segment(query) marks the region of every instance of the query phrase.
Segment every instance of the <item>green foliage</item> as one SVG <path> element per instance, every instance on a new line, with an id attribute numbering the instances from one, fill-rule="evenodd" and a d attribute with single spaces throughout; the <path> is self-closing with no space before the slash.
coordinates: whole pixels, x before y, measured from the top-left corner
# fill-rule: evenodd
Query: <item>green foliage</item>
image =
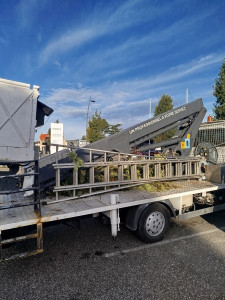
<path id="1" fill-rule="evenodd" d="M 87 175 L 87 171 L 85 169 L 81 168 L 78 170 L 78 184 L 83 184 L 87 182 L 88 182 Z"/>
<path id="2" fill-rule="evenodd" d="M 96 111 L 92 118 L 89 122 L 89 126 L 87 129 L 87 141 L 91 143 L 92 143 L 105 137 L 106 134 L 109 127 L 109 123 L 105 119 L 101 117 L 101 113 L 99 113 Z"/>
<path id="3" fill-rule="evenodd" d="M 124 166 L 124 172 L 123 177 L 124 175 L 124 180 L 130 180 L 131 178 L 131 172 L 129 166 L 128 167 Z"/>
<path id="4" fill-rule="evenodd" d="M 136 187 L 133 187 L 133 189 L 136 189 L 147 192 L 161 192 L 166 191 L 171 189 L 175 189 L 179 187 L 174 183 L 170 182 L 153 182 L 155 183 L 141 185 Z"/>
<path id="5" fill-rule="evenodd" d="M 109 180 L 112 181 L 117 181 L 118 179 L 118 167 L 114 167 L 113 164 L 109 166 Z"/>
<path id="6" fill-rule="evenodd" d="M 173 109 L 173 101 L 171 97 L 169 95 L 165 94 L 161 97 L 161 98 L 157 106 L 155 107 L 154 116 L 156 116 Z"/>
<path id="7" fill-rule="evenodd" d="M 217 99 L 214 105 L 215 106 L 214 111 L 214 115 L 216 119 L 220 120 L 225 119 L 225 58 L 220 69 L 219 76 L 215 81 L 214 91 L 213 94 Z"/>
<path id="8" fill-rule="evenodd" d="M 114 125 L 109 125 L 109 127 L 107 131 L 107 134 L 111 135 L 116 133 L 120 131 L 122 129 L 118 128 L 122 125 L 121 124 L 118 124 Z"/>
<path id="9" fill-rule="evenodd" d="M 94 178 L 95 182 L 104 182 L 104 168 L 102 167 L 97 167 L 96 169 L 95 167 L 95 171 Z"/>
<path id="10" fill-rule="evenodd" d="M 107 135 L 111 135 L 121 130 L 119 127 L 122 125 L 120 124 L 112 125 L 107 122 L 107 120 L 101 117 L 101 113 L 98 113 L 97 110 L 93 116 L 92 114 L 92 118 L 89 122 L 89 126 L 87 129 L 87 141 L 91 143 L 92 143 L 101 139 L 107 136 Z"/>
<path id="11" fill-rule="evenodd" d="M 161 97 L 161 98 L 158 104 L 155 108 L 154 115 L 155 116 L 159 115 L 173 109 L 173 101 L 171 97 L 169 95 L 165 94 Z M 176 130 L 174 129 L 172 129 L 155 137 L 154 141 L 155 143 L 159 143 L 170 139 L 172 138 Z"/>
<path id="12" fill-rule="evenodd" d="M 70 151 L 69 158 L 74 164 L 74 170 L 76 170 L 77 171 L 79 167 L 85 166 L 84 165 L 84 164 L 83 160 L 79 157 L 78 157 L 77 153 L 76 153 L 72 151 L 71 153 Z"/>

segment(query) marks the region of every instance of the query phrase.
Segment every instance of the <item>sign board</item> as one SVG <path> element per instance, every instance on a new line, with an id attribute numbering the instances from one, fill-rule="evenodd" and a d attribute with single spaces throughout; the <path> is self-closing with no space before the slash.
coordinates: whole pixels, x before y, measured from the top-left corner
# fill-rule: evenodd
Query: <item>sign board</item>
<path id="1" fill-rule="evenodd" d="M 51 144 L 54 144 L 63 145 L 63 123 L 51 123 Z M 50 149 L 50 153 L 52 154 L 56 152 L 56 146 L 51 146 Z M 63 150 L 63 147 L 58 147 L 58 151 Z"/>

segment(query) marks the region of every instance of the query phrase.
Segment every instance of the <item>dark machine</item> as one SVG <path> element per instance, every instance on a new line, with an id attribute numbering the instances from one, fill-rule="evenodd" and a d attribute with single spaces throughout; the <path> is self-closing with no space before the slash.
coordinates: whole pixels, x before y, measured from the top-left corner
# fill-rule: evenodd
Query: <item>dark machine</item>
<path id="1" fill-rule="evenodd" d="M 164 153 L 168 153 L 172 155 L 185 156 L 189 156 L 194 143 L 197 132 L 206 112 L 206 111 L 201 98 L 194 101 L 157 116 L 151 119 L 149 119 L 127 129 L 121 131 L 111 136 L 110 136 L 86 146 L 86 148 L 90 148 L 97 149 L 115 151 L 126 153 L 134 153 L 138 150 L 140 153 L 149 151 L 160 147 Z M 163 135 L 168 132 L 172 133 L 172 137 L 168 140 L 159 141 L 158 137 Z"/>

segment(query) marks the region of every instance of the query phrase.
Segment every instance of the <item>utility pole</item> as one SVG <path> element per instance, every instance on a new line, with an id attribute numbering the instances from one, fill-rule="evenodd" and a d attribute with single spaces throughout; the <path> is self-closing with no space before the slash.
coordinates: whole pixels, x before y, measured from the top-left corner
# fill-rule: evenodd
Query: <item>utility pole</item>
<path id="1" fill-rule="evenodd" d="M 151 114 L 152 108 L 152 99 L 150 99 L 149 102 L 149 116 L 150 120 L 151 118 L 152 112 Z M 150 156 L 151 150 L 149 149 L 148 154 L 150 158 Z M 149 146 L 150 148 L 150 138 L 149 140 Z"/>
<path id="2" fill-rule="evenodd" d="M 87 132 L 89 117 L 89 112 L 90 105 L 91 101 L 92 103 L 96 101 L 92 99 L 91 100 L 91 96 L 88 103 L 87 113 L 86 122 L 86 145 L 87 143 Z"/>
<path id="3" fill-rule="evenodd" d="M 188 93 L 188 87 L 186 90 L 186 103 L 188 103 L 188 95 L 189 91 Z"/>
<path id="4" fill-rule="evenodd" d="M 150 99 L 149 104 L 149 117 L 151 120 L 151 114 L 153 113 L 151 113 L 152 99 Z"/>

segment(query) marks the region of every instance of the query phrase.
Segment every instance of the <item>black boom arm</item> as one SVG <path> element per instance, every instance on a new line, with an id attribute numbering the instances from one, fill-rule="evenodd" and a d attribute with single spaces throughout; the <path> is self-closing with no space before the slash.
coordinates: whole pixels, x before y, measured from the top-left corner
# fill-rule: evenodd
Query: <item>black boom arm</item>
<path id="1" fill-rule="evenodd" d="M 142 151 L 146 151 L 160 147 L 164 152 L 168 150 L 178 153 L 181 156 L 188 156 L 190 152 L 200 125 L 205 115 L 206 111 L 205 107 L 203 105 L 202 99 L 198 99 L 194 101 L 147 120 L 122 131 L 86 146 L 88 148 L 121 152 L 128 153 L 134 153 L 135 149 Z M 159 141 L 158 137 L 169 131 L 172 132 L 173 136 L 167 140 Z"/>

